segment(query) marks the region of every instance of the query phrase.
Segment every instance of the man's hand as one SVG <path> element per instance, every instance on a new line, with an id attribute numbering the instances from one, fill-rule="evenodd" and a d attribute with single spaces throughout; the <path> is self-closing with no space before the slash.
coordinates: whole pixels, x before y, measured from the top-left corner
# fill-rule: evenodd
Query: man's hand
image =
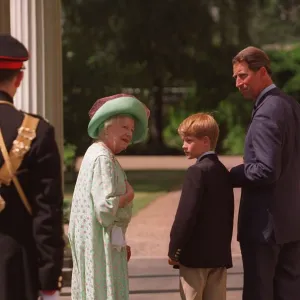
<path id="1" fill-rule="evenodd" d="M 171 265 L 175 266 L 175 265 L 179 266 L 179 262 L 175 261 L 170 258 L 168 260 L 169 265 Z"/>
<path id="2" fill-rule="evenodd" d="M 41 299 L 44 300 L 59 300 L 60 296 L 59 298 L 59 292 L 57 291 L 41 291 Z"/>

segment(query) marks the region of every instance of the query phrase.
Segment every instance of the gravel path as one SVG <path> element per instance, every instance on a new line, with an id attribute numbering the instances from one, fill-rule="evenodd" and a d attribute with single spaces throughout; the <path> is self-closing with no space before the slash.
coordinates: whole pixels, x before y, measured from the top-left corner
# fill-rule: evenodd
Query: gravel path
<path id="1" fill-rule="evenodd" d="M 132 220 L 128 228 L 127 235 L 127 241 L 132 249 L 132 258 L 150 257 L 167 257 L 169 238 L 169 234 L 174 218 L 178 204 L 180 195 L 180 191 L 174 191 L 176 192 L 171 192 L 164 196 L 159 197 L 148 206 L 137 214 Z M 235 256 L 240 255 L 239 245 L 236 240 L 236 232 L 237 216 L 240 193 L 240 189 L 235 189 L 235 212 L 234 229 L 232 243 L 232 251 Z"/>

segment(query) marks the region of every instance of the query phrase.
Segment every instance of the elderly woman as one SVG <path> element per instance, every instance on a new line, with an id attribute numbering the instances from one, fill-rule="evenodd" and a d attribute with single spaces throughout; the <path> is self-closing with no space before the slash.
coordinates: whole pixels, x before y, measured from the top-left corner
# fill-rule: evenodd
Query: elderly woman
<path id="1" fill-rule="evenodd" d="M 130 248 L 126 244 L 125 233 L 131 218 L 134 193 L 133 189 L 126 179 L 126 176 L 114 155 L 126 149 L 130 143 L 137 143 L 143 141 L 147 135 L 149 111 L 144 104 L 131 95 L 120 94 L 97 100 L 88 114 L 91 118 L 88 128 L 88 135 L 96 140 L 88 149 L 84 156 L 79 173 L 74 192 L 72 204 L 69 228 L 69 238 L 72 251 L 73 263 L 72 286 L 72 300 L 129 300 L 128 274 L 127 261 L 130 257 Z"/>

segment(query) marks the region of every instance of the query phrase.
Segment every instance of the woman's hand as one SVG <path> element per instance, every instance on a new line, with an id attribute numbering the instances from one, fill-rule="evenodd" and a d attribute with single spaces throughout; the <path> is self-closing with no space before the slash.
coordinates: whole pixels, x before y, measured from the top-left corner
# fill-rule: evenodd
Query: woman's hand
<path id="1" fill-rule="evenodd" d="M 126 244 L 127 256 L 127 261 L 129 261 L 131 257 L 131 247 L 127 245 Z"/>
<path id="2" fill-rule="evenodd" d="M 128 182 L 129 181 L 125 181 L 126 187 L 126 193 L 124 195 L 120 196 L 119 207 L 122 208 L 124 207 L 133 201 L 134 197 L 134 191 L 132 187 Z"/>
<path id="3" fill-rule="evenodd" d="M 128 203 L 132 202 L 134 198 L 134 191 L 132 187 L 127 180 L 126 182 L 125 180 L 127 194 L 128 196 Z"/>

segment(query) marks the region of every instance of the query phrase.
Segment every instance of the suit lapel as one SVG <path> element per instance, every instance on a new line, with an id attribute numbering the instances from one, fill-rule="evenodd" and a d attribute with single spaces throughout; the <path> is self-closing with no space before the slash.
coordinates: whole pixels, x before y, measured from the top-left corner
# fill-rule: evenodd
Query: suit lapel
<path id="1" fill-rule="evenodd" d="M 256 104 L 255 102 L 252 112 L 251 120 L 250 124 L 251 123 L 253 118 L 254 118 L 255 115 L 258 110 L 262 105 L 267 96 L 272 95 L 278 94 L 279 89 L 277 88 L 273 88 L 262 96 Z"/>
<path id="2" fill-rule="evenodd" d="M 262 105 L 267 96 L 271 95 L 275 94 L 274 95 L 278 94 L 279 89 L 277 87 L 273 89 L 272 89 L 263 95 L 261 99 L 257 102 L 259 103 L 255 103 L 252 112 L 251 119 L 247 128 L 246 133 L 246 135 L 252 122 L 254 117 L 258 110 Z"/>

